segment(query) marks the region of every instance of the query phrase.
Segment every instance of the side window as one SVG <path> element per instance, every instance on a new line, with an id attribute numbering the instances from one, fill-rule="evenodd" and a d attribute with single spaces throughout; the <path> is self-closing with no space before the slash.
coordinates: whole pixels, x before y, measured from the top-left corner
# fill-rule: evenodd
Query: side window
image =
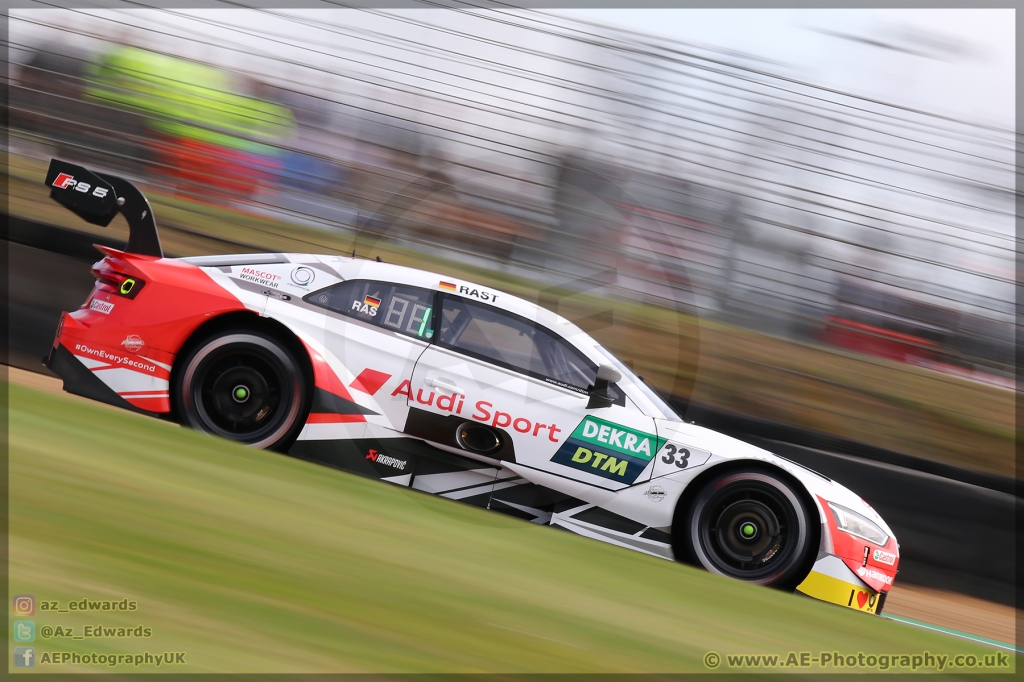
<path id="1" fill-rule="evenodd" d="M 433 335 L 433 311 L 434 291 L 382 282 L 363 280 L 351 280 L 307 295 L 304 300 L 315 305 L 321 306 L 344 315 L 367 322 L 383 329 L 387 329 L 425 340 L 430 340 Z"/>
<path id="2" fill-rule="evenodd" d="M 524 318 L 467 300 L 445 295 L 443 299 L 438 345 L 455 349 L 477 358 L 531 375 L 565 387 L 585 391 L 593 385 L 596 375 L 596 366 L 565 341 L 550 331 Z"/>

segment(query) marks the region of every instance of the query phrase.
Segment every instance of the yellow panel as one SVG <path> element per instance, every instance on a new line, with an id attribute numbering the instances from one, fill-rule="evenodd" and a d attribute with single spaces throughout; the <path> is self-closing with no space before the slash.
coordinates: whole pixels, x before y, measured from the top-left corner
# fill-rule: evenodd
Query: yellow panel
<path id="1" fill-rule="evenodd" d="M 874 614 L 878 603 L 878 593 L 868 588 L 858 586 L 830 576 L 812 571 L 802 583 L 797 587 L 798 591 L 817 599 Z"/>

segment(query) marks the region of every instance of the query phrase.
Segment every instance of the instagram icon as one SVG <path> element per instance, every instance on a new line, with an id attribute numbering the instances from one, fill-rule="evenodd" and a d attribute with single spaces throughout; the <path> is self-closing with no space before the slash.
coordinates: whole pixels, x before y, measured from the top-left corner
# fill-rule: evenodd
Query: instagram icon
<path id="1" fill-rule="evenodd" d="M 34 609 L 35 601 L 33 595 L 18 595 L 13 597 L 13 604 L 14 614 L 17 616 L 30 616 L 34 614 Z"/>

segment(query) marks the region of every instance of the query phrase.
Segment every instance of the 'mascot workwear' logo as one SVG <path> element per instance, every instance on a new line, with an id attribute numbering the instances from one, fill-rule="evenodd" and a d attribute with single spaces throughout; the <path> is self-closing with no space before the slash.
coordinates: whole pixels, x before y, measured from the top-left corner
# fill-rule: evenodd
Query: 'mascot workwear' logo
<path id="1" fill-rule="evenodd" d="M 585 417 L 554 455 L 551 461 L 624 483 L 633 483 L 663 444 L 663 440 L 651 434 L 593 417 Z"/>

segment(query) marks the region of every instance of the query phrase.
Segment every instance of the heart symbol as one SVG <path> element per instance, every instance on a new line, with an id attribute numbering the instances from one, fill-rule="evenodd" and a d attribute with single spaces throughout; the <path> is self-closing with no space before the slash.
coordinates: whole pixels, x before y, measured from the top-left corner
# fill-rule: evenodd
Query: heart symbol
<path id="1" fill-rule="evenodd" d="M 860 608 L 863 608 L 866 603 L 868 599 L 868 594 L 865 592 L 857 592 L 857 601 Z"/>

